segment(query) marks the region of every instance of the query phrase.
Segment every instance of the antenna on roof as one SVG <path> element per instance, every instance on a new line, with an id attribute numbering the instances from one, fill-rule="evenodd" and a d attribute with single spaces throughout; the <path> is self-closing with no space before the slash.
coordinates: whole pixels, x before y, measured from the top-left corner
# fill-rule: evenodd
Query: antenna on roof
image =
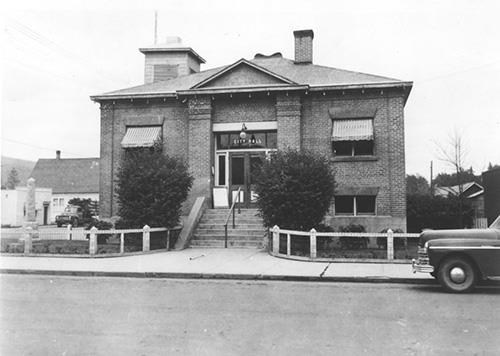
<path id="1" fill-rule="evenodd" d="M 157 22 L 158 12 L 159 11 L 155 10 L 155 14 L 154 29 L 154 45 L 157 45 Z"/>

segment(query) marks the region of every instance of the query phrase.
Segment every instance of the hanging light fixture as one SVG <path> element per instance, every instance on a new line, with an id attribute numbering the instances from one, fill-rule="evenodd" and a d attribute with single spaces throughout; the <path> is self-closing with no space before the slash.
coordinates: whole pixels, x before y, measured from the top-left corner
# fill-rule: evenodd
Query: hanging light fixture
<path id="1" fill-rule="evenodd" d="M 247 128 L 245 124 L 243 122 L 241 131 L 239 135 L 242 140 L 244 140 L 246 137 L 246 132 Z"/>
<path id="2" fill-rule="evenodd" d="M 255 143 L 256 145 L 256 139 L 254 134 L 252 134 L 250 140 L 250 144 L 254 145 Z"/>

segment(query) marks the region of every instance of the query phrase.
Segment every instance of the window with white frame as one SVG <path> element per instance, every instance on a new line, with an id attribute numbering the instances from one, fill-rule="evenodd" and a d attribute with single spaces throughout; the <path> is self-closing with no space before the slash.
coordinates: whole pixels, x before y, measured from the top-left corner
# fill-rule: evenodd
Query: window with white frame
<path id="1" fill-rule="evenodd" d="M 335 196 L 335 215 L 350 215 L 354 216 L 365 215 L 376 215 L 376 196 L 368 195 L 360 195 L 356 196 L 348 195 L 343 196 Z"/>

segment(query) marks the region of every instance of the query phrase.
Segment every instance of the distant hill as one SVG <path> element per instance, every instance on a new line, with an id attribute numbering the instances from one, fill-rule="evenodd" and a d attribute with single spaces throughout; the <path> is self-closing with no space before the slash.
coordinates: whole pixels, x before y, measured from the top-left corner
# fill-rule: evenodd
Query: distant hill
<path id="1" fill-rule="evenodd" d="M 24 160 L 3 156 L 1 156 L 1 185 L 5 187 L 8 177 L 9 173 L 13 167 L 15 168 L 21 181 L 20 185 L 26 185 L 26 182 L 30 175 L 36 163 L 36 162 L 32 161 Z"/>

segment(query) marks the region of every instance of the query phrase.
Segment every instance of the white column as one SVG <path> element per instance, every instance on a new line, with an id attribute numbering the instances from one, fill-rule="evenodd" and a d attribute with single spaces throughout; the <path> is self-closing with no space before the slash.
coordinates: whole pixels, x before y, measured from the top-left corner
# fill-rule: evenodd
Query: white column
<path id="1" fill-rule="evenodd" d="M 316 231 L 313 227 L 310 231 L 310 255 L 311 259 L 315 259 L 317 256 L 317 240 Z"/>
<path id="2" fill-rule="evenodd" d="M 92 227 L 90 231 L 89 246 L 89 254 L 92 256 L 96 254 L 97 252 L 97 231 L 98 231 L 96 227 Z"/>
<path id="3" fill-rule="evenodd" d="M 143 228 L 143 252 L 149 251 L 150 249 L 150 227 L 147 225 L 146 224 Z"/>
<path id="4" fill-rule="evenodd" d="M 394 240 L 392 228 L 387 231 L 387 259 L 389 260 L 393 260 L 394 258 Z"/>

